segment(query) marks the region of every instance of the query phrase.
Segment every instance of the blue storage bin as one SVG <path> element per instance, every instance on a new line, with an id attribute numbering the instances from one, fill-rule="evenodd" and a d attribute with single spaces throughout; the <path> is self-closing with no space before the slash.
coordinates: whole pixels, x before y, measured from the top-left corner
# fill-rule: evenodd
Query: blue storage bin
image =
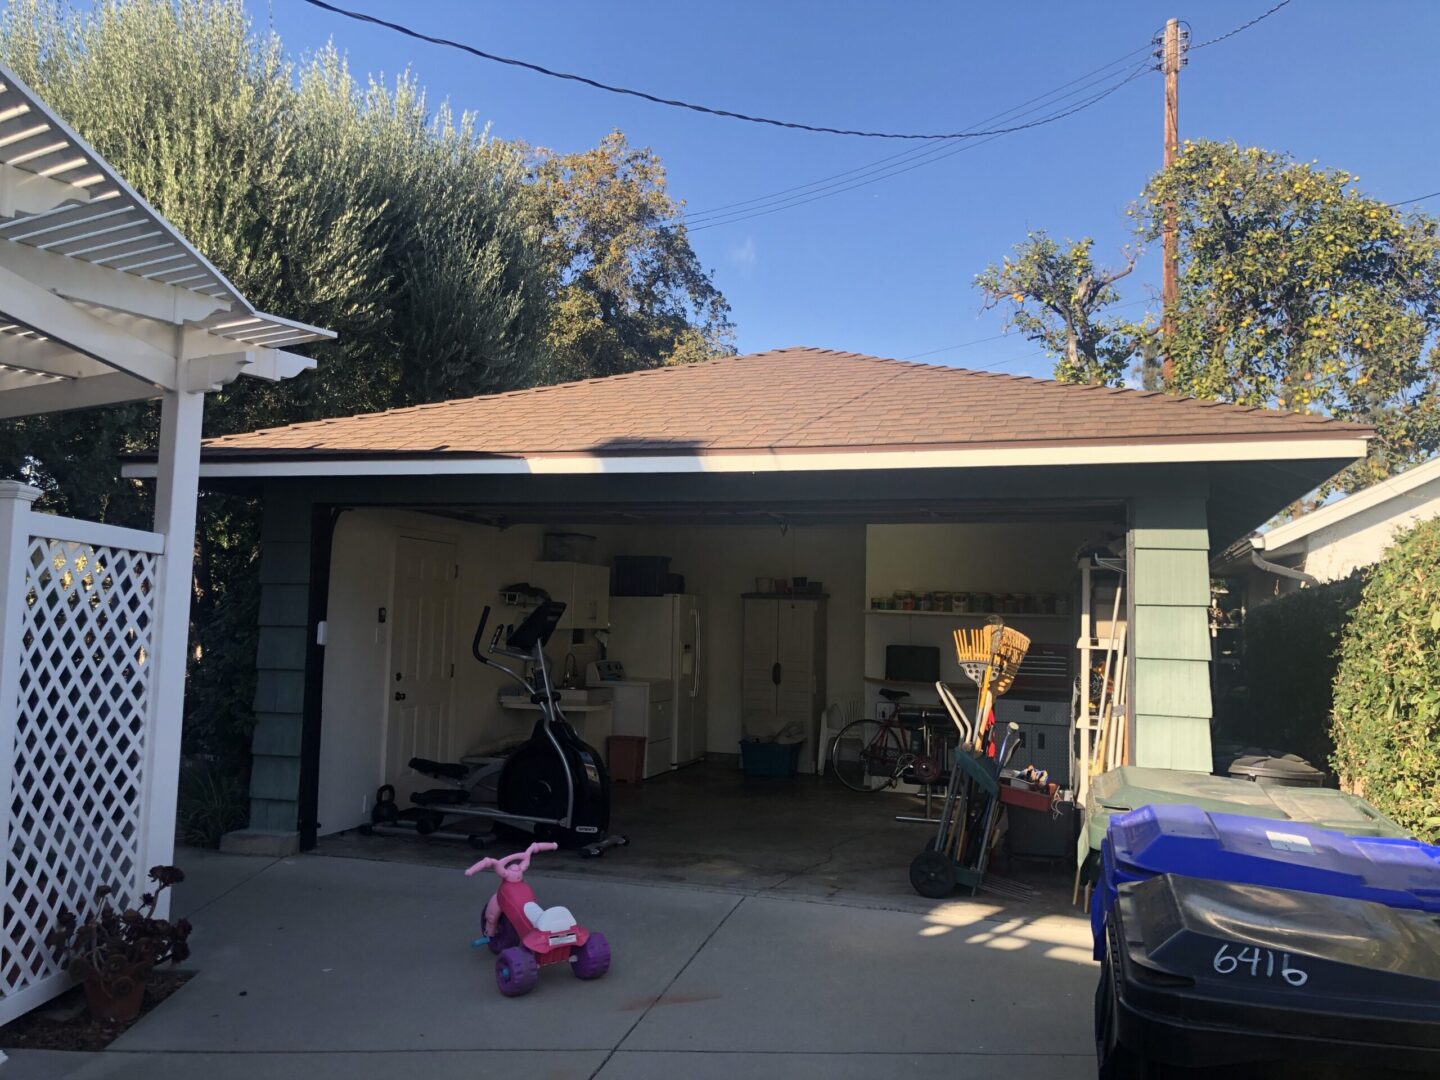
<path id="1" fill-rule="evenodd" d="M 742 769 L 744 775 L 752 777 L 793 778 L 798 774 L 799 756 L 803 743 L 764 742 L 756 740 L 742 740 L 740 744 Z"/>
<path id="2" fill-rule="evenodd" d="M 1121 884 L 1170 873 L 1379 902 L 1389 906 L 1440 913 L 1440 848 L 1407 838 L 1358 837 L 1295 822 L 1209 812 L 1193 806 L 1155 804 L 1113 818 L 1101 849 L 1101 876 L 1092 901 L 1091 920 L 1096 959 L 1104 957 L 1105 922 Z"/>

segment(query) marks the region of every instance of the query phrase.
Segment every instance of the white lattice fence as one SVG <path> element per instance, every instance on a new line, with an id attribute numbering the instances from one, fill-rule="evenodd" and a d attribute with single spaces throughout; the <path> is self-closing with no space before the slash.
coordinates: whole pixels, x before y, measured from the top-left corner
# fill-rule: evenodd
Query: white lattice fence
<path id="1" fill-rule="evenodd" d="M 0 824 L 6 890 L 0 941 L 0 1023 L 64 988 L 65 979 L 44 940 L 52 917 L 61 907 L 87 911 L 97 886 L 110 884 L 133 899 L 143 883 L 147 745 L 150 737 L 161 537 L 24 511 L 29 526 L 14 533 L 6 595 L 6 678 L 7 716 L 0 716 L 0 765 L 8 774 L 1 783 Z"/>

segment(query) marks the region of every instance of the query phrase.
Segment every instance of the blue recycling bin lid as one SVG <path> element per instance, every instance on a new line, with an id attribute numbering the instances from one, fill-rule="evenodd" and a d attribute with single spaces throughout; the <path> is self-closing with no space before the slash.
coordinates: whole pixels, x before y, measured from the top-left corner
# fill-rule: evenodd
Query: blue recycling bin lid
<path id="1" fill-rule="evenodd" d="M 1213 812 L 1186 805 L 1149 805 L 1112 819 L 1107 836 L 1116 872 L 1123 877 L 1143 877 L 1168 873 L 1369 900 L 1393 906 L 1440 912 L 1440 848 L 1411 839 L 1358 837 L 1293 821 L 1280 821 Z"/>
<path id="2" fill-rule="evenodd" d="M 1409 838 L 1353 836 L 1304 823 L 1215 812 L 1184 804 L 1151 804 L 1111 818 L 1102 849 L 1101 868 L 1091 912 L 1095 956 L 1102 959 L 1105 949 L 1105 923 L 1121 885 L 1168 873 L 1219 881 L 1262 886 L 1377 902 L 1393 907 L 1440 913 L 1440 848 Z"/>

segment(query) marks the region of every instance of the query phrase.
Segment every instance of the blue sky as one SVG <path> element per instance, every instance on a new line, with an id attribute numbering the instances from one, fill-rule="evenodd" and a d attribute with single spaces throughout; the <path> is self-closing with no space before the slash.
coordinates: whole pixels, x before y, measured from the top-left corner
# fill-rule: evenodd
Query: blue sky
<path id="1" fill-rule="evenodd" d="M 1264 11 L 1272 0 L 1213 0 L 1182 5 L 1107 0 L 1103 3 L 751 2 L 499 3 L 458 0 L 336 0 L 342 5 L 543 65 L 728 109 L 834 126 L 907 131 L 962 130 L 1143 46 L 1171 15 L 1188 19 L 1194 44 L 1228 31 Z M 792 208 L 693 232 L 693 245 L 732 304 L 741 351 L 804 344 L 1045 376 L 1050 363 L 1018 335 L 953 348 L 1001 333 L 1002 316 L 983 312 L 972 276 L 1037 227 L 1062 236 L 1093 235 L 1100 260 L 1113 259 L 1130 236 L 1125 210 L 1161 159 L 1161 75 L 1148 72 L 1076 116 L 944 156 L 898 176 Z M 1389 0 L 1297 0 L 1243 34 L 1192 54 L 1181 78 L 1180 119 L 1182 137 L 1232 139 L 1353 171 L 1366 191 L 1390 202 L 1440 190 L 1440 140 L 1435 139 L 1433 44 L 1440 36 L 1440 4 Z M 493 134 L 567 151 L 590 147 L 614 127 L 661 154 L 674 192 L 697 214 L 810 182 L 922 146 L 780 130 L 656 106 L 486 62 L 323 12 L 297 0 L 248 1 L 258 25 L 272 24 L 294 54 L 334 41 L 359 75 L 413 70 L 432 95 L 489 121 Z M 1124 286 L 1129 314 L 1139 315 L 1158 290 L 1158 253 L 1150 252 Z M 1122 77 L 1144 54 L 1109 70 Z M 1061 108 L 1112 84 L 1100 81 Z"/>

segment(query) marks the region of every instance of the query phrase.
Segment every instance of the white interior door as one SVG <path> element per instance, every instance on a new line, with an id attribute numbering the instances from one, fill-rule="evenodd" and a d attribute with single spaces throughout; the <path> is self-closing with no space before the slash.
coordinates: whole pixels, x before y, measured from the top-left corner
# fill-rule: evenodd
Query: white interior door
<path id="1" fill-rule="evenodd" d="M 456 548 L 452 543 L 401 536 L 397 542 L 394 597 L 391 609 L 391 663 L 386 742 L 386 781 L 395 785 L 401 805 L 412 791 L 431 786 L 432 781 L 410 769 L 407 762 L 414 756 L 446 761 L 451 755 L 453 662 L 456 598 Z"/>

